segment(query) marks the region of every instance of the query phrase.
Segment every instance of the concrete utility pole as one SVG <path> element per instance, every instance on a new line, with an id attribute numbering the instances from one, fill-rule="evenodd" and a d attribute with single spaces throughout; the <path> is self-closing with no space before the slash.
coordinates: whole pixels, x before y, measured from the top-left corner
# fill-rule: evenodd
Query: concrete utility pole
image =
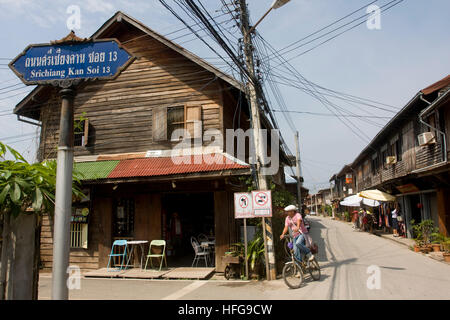
<path id="1" fill-rule="evenodd" d="M 302 183 L 301 180 L 301 167 L 300 154 L 299 137 L 299 133 L 297 130 L 295 135 L 296 147 L 296 168 L 297 184 L 297 188 L 298 206 L 301 214 L 302 205 L 301 190 Z"/>
<path id="2" fill-rule="evenodd" d="M 54 229 L 53 257 L 52 270 L 53 283 L 52 284 L 52 300 L 68 300 L 68 289 L 67 285 L 70 249 L 70 223 L 72 203 L 72 177 L 74 148 L 74 126 L 73 103 L 75 92 L 73 89 L 67 88 L 60 91 L 62 99 L 59 141 L 57 159 L 56 191 L 55 198 Z"/>
<path id="3" fill-rule="evenodd" d="M 261 130 L 260 111 L 257 93 L 257 79 L 254 66 L 253 45 L 250 31 L 248 11 L 247 8 L 246 0 L 239 0 L 240 8 L 241 29 L 243 36 L 244 53 L 246 66 L 251 78 L 247 84 L 247 94 L 250 102 L 251 116 L 251 122 L 252 126 L 256 160 L 256 165 L 258 188 L 260 190 L 268 190 L 269 185 L 266 176 L 261 172 L 261 168 L 265 163 L 263 138 Z M 266 272 L 268 280 L 276 280 L 275 259 L 271 218 L 263 218 L 263 228 L 265 247 Z"/>
<path id="4" fill-rule="evenodd" d="M 332 184 L 330 181 L 330 199 L 332 211 L 332 216 L 333 220 L 335 216 L 334 210 L 333 199 L 333 191 Z"/>
<path id="5" fill-rule="evenodd" d="M 316 215 L 318 215 L 317 206 L 317 192 L 315 195 L 315 209 Z"/>

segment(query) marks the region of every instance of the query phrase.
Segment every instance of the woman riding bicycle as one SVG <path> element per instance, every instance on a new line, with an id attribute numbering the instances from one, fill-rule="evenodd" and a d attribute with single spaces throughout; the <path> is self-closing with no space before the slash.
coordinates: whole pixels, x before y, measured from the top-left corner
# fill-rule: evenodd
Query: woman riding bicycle
<path id="1" fill-rule="evenodd" d="M 293 205 L 288 205 L 284 210 L 288 215 L 285 220 L 285 226 L 281 235 L 280 234 L 280 239 L 283 239 L 285 235 L 288 231 L 291 233 L 294 240 L 294 253 L 297 260 L 301 262 L 302 260 L 302 255 L 305 254 L 309 261 L 314 260 L 314 256 L 311 252 L 309 248 L 305 246 L 305 237 L 307 233 L 307 229 L 304 225 L 302 217 L 297 211 L 297 208 Z"/>

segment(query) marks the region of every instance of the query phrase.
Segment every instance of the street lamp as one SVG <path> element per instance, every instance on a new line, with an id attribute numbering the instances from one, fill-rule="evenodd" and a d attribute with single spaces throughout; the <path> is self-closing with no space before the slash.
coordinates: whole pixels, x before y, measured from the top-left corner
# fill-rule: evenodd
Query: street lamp
<path id="1" fill-rule="evenodd" d="M 277 9 L 281 7 L 290 1 L 291 0 L 274 0 L 274 1 L 269 9 L 257 22 L 249 31 L 249 33 L 252 33 L 260 22 L 270 13 L 272 9 Z"/>

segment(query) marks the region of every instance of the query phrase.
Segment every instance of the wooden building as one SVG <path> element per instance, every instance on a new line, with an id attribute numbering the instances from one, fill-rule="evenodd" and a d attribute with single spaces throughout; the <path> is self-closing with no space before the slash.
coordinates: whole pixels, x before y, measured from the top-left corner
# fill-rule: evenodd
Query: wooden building
<path id="1" fill-rule="evenodd" d="M 221 271 L 225 268 L 220 258 L 239 237 L 239 221 L 234 220 L 233 192 L 244 190 L 238 177 L 251 175 L 248 158 L 239 159 L 225 152 L 224 147 L 212 139 L 217 132 L 224 136 L 227 129 L 249 129 L 249 109 L 242 84 L 216 68 L 122 12 L 117 12 L 92 35 L 91 39 L 116 38 L 136 59 L 114 80 L 87 82 L 79 85 L 74 102 L 75 119 L 77 124 L 75 134 L 75 170 L 82 174 L 83 185 L 88 197 L 74 204 L 70 261 L 85 270 L 106 267 L 112 243 L 115 239 L 135 239 L 140 240 L 171 239 L 170 230 L 171 218 L 176 211 L 181 219 L 183 240 L 181 251 L 186 254 L 186 265 L 190 266 L 194 255 L 189 238 L 200 233 L 215 235 L 215 254 L 216 270 Z M 40 160 L 56 158 L 60 111 L 60 99 L 57 88 L 38 86 L 16 106 L 15 111 L 20 120 L 33 121 L 42 127 L 38 156 Z M 41 241 L 41 259 L 44 269 L 52 268 L 52 221 L 47 216 L 43 221 Z M 171 135 L 177 129 L 185 129 L 190 133 L 192 146 L 180 147 L 180 139 Z M 171 157 L 175 149 L 182 150 L 186 163 L 175 163 Z M 280 148 L 280 166 L 286 165 L 288 158 Z M 284 172 L 280 169 L 273 181 L 284 181 Z M 269 129 L 273 127 L 263 114 L 263 127 Z"/>
<path id="2" fill-rule="evenodd" d="M 450 75 L 417 93 L 385 126 L 349 166 L 350 170 L 341 171 L 339 183 L 342 183 L 344 174 L 350 171 L 354 173 L 354 193 L 364 190 L 376 188 L 395 195 L 405 217 L 408 235 L 411 236 L 411 226 L 409 222 L 413 219 L 417 222 L 427 219 L 432 219 L 443 234 L 450 235 L 450 164 L 448 158 L 450 147 Z"/>
<path id="3" fill-rule="evenodd" d="M 351 164 L 344 166 L 339 173 L 333 175 L 330 179 L 331 185 L 332 183 L 333 200 L 340 200 L 344 198 L 354 194 L 356 191 L 356 179 L 354 179 L 354 170 Z"/>

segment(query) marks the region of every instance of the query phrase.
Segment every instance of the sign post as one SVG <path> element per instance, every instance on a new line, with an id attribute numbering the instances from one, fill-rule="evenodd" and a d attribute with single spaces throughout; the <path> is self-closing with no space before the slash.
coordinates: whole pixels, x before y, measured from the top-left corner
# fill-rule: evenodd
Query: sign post
<path id="1" fill-rule="evenodd" d="M 62 102 L 61 109 L 57 162 L 54 227 L 52 278 L 52 300 L 68 300 L 68 289 L 67 285 L 70 249 L 70 222 L 72 203 L 72 183 L 74 132 L 74 116 L 73 103 L 76 93 L 75 88 L 82 80 L 113 79 L 132 61 L 132 56 L 114 39 L 91 41 L 77 37 L 72 31 L 67 37 L 49 44 L 42 44 L 30 45 L 9 64 L 13 72 L 27 85 L 50 85 L 62 88 L 60 92 Z"/>
<path id="2" fill-rule="evenodd" d="M 253 218 L 253 210 L 252 193 L 234 193 L 235 213 L 235 218 L 238 219 L 240 218 L 244 220 L 244 243 L 245 275 L 247 280 L 249 275 L 248 272 L 248 265 L 247 250 L 248 246 L 247 235 L 247 231 L 246 218 Z"/>
<path id="3" fill-rule="evenodd" d="M 244 219 L 244 236 L 245 258 L 246 277 L 248 278 L 248 270 L 247 247 L 247 237 L 246 218 L 262 218 L 262 220 L 265 254 L 265 264 L 267 277 L 270 281 L 269 263 L 274 263 L 274 261 L 268 261 L 268 246 L 273 246 L 273 242 L 267 243 L 266 234 L 265 217 L 272 217 L 272 206 L 271 191 L 263 190 L 265 191 L 253 191 L 250 193 L 234 193 L 235 219 Z"/>
<path id="4" fill-rule="evenodd" d="M 270 269 L 269 264 L 274 264 L 276 261 L 269 261 L 268 248 L 270 245 L 273 253 L 273 242 L 269 243 L 266 236 L 266 228 L 265 217 L 272 217 L 272 207 L 271 190 L 261 190 L 259 191 L 252 191 L 253 207 L 255 217 L 262 217 L 263 233 L 265 248 L 265 263 L 267 280 L 271 280 L 270 277 Z"/>

